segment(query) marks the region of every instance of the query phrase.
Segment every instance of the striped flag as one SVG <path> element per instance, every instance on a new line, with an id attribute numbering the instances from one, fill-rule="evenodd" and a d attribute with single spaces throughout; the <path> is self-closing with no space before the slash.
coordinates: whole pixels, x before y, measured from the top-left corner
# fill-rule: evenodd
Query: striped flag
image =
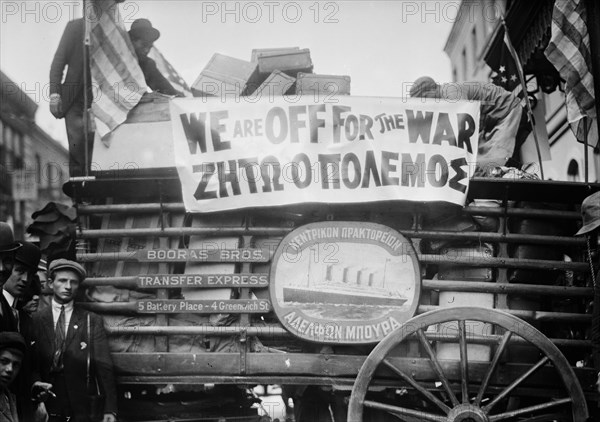
<path id="1" fill-rule="evenodd" d="M 186 97 L 193 97 L 192 93 L 188 85 L 185 81 L 177 72 L 173 67 L 165 58 L 159 50 L 154 46 L 153 46 L 149 52 L 148 57 L 154 60 L 160 73 L 166 77 L 167 79 L 176 90 L 183 92 Z"/>
<path id="2" fill-rule="evenodd" d="M 115 0 L 93 0 L 92 7 L 89 8 L 89 15 L 86 19 L 87 29 L 86 35 L 89 35 L 89 53 L 92 82 L 94 89 L 94 100 L 92 104 L 92 112 L 96 120 L 96 132 L 102 137 L 114 129 L 126 120 L 128 112 L 137 105 L 144 93 L 148 90 L 143 73 L 140 67 L 131 42 Z"/>
<path id="3" fill-rule="evenodd" d="M 598 141 L 594 95 L 593 76 L 591 72 L 591 63 L 590 42 L 587 27 L 587 14 L 584 0 L 563 0 L 555 2 L 552 19 L 551 40 L 545 51 L 545 55 L 558 71 L 560 75 L 566 82 L 565 92 L 566 96 L 567 118 L 576 137 L 579 142 L 584 142 L 584 122 L 587 121 L 588 131 L 588 145 L 595 145 Z"/>

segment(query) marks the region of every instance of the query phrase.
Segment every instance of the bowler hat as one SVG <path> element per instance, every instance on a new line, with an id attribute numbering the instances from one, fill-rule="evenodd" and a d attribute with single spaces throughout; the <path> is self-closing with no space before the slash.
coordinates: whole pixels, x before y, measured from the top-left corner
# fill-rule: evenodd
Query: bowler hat
<path id="1" fill-rule="evenodd" d="M 141 39 L 151 42 L 156 41 L 160 37 L 160 33 L 157 29 L 153 27 L 151 23 L 148 19 L 141 18 L 135 20 L 132 24 L 129 33 L 132 38 Z"/>
<path id="2" fill-rule="evenodd" d="M 7 349 L 20 351 L 24 355 L 26 352 L 26 346 L 23 336 L 17 332 L 5 331 L 0 333 L 0 350 L 3 350 Z"/>
<path id="3" fill-rule="evenodd" d="M 71 270 L 77 273 L 80 277 L 80 281 L 82 281 L 87 277 L 87 273 L 83 266 L 77 262 L 66 259 L 61 258 L 52 261 L 49 266 L 49 274 L 52 276 L 55 271 L 62 270 Z"/>
<path id="4" fill-rule="evenodd" d="M 32 243 L 28 242 L 22 242 L 22 246 L 15 253 L 15 260 L 25 265 L 33 270 L 37 270 L 38 265 L 41 257 L 41 251 L 37 246 Z"/>
<path id="5" fill-rule="evenodd" d="M 13 233 L 12 228 L 8 224 L 4 222 L 0 222 L 0 252 L 8 252 L 13 251 L 21 247 L 21 245 L 19 242 L 15 242 Z"/>
<path id="6" fill-rule="evenodd" d="M 583 225 L 576 235 L 582 235 L 590 232 L 599 227 L 600 227 L 600 191 L 589 196 L 584 199 L 581 206 L 581 210 Z"/>

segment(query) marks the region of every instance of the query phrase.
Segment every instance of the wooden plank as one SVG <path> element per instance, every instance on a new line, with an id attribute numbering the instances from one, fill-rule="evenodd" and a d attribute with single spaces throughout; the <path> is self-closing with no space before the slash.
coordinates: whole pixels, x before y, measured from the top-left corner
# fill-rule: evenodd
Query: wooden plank
<path id="1" fill-rule="evenodd" d="M 138 288 L 150 289 L 169 288 L 205 288 L 232 287 L 236 288 L 243 287 L 261 288 L 268 287 L 269 283 L 268 279 L 269 273 L 237 273 L 233 274 L 211 273 L 205 274 L 157 274 L 141 275 L 137 277 L 136 284 Z"/>
<path id="2" fill-rule="evenodd" d="M 113 361 L 118 375 L 130 375 L 137 374 L 146 376 L 155 375 L 193 376 L 198 375 L 239 375 L 239 355 L 235 353 L 207 353 L 203 354 L 179 353 L 113 353 Z M 287 354 L 271 353 L 247 353 L 246 375 L 304 376 L 355 377 L 367 356 L 349 355 L 309 354 L 291 353 Z M 414 379 L 419 382 L 432 383 L 438 381 L 437 376 L 431 367 L 430 360 L 423 358 L 389 357 L 390 361 L 396 366 L 404 369 L 407 373 L 414 374 Z M 531 364 L 517 363 L 506 363 L 499 366 L 491 381 L 492 386 L 506 385 L 531 368 Z M 549 365 L 541 369 L 524 382 L 523 386 L 546 388 L 549 385 L 562 386 L 555 368 Z M 489 362 L 469 362 L 469 378 L 471 383 L 480 383 L 485 375 L 489 366 Z M 454 383 L 460 383 L 460 361 L 439 361 L 442 369 L 449 380 Z M 597 375 L 593 368 L 574 368 L 577 377 L 587 390 Z M 394 373 L 382 366 L 377 372 L 377 378 L 392 380 L 398 378 Z"/>
<path id="3" fill-rule="evenodd" d="M 264 300 L 167 300 L 158 299 L 156 300 L 138 300 L 135 308 L 138 313 L 187 313 L 202 314 L 225 313 L 268 313 L 271 309 L 270 301 Z"/>
<path id="4" fill-rule="evenodd" d="M 423 289 L 430 290 L 491 293 L 504 294 L 514 293 L 523 294 L 552 296 L 567 297 L 571 296 L 584 297 L 593 297 L 593 288 L 589 287 L 558 286 L 548 285 L 536 285 L 512 283 L 481 282 L 457 280 L 444 280 L 424 279 L 422 285 Z"/>

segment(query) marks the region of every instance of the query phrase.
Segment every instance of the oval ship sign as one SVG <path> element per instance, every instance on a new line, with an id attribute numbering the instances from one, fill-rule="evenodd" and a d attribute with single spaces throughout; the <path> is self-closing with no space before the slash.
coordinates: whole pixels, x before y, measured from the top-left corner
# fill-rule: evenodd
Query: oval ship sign
<path id="1" fill-rule="evenodd" d="M 419 302 L 421 284 L 419 263 L 411 242 L 395 230 L 379 224 L 356 222 L 322 222 L 305 225 L 293 231 L 282 240 L 275 254 L 270 273 L 270 295 L 273 308 L 280 321 L 291 333 L 306 340 L 325 343 L 366 344 L 377 342 L 414 315 Z"/>

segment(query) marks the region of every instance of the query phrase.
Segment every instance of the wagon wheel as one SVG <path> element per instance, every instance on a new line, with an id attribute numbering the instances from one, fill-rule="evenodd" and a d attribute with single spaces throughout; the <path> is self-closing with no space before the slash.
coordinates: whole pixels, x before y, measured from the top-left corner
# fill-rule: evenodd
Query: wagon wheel
<path id="1" fill-rule="evenodd" d="M 558 348 L 539 331 L 524 321 L 508 313 L 492 309 L 468 307 L 459 307 L 432 311 L 413 318 L 382 340 L 368 356 L 357 375 L 350 399 L 347 422 L 363 422 L 363 408 L 378 409 L 405 421 L 462 422 L 489 422 L 515 420 L 524 421 L 562 421 L 566 418 L 575 422 L 584 422 L 588 416 L 586 402 L 580 385 L 572 369 Z M 422 398 L 421 402 L 427 403 L 426 407 L 417 409 L 366 399 L 369 386 L 378 367 L 396 375 Z M 535 346 L 540 353 L 540 360 L 501 386 L 492 388 L 493 377 L 510 340 L 519 337 Z M 506 401 L 532 375 L 546 365 L 551 365 L 562 381 L 562 386 L 551 385 L 560 389 L 560 397 L 546 397 L 532 405 L 512 402 L 510 410 L 506 409 Z M 478 321 L 491 325 L 495 332 L 502 331 L 503 335 L 496 335 L 497 346 L 489 363 L 470 363 L 481 368 L 478 382 L 469 379 L 469 362 L 467 358 L 467 337 L 475 339 L 475 335 L 467 332 L 466 322 Z M 388 355 L 395 348 L 409 337 L 418 339 L 423 355 L 426 356 L 440 388 L 427 388 L 432 384 L 414 378 L 406 368 L 398 367 Z M 427 328 L 442 323 L 456 324 L 458 334 L 458 345 L 460 360 L 451 361 L 438 359 L 432 343 L 427 337 Z M 447 375 L 453 371 L 455 384 Z"/>

